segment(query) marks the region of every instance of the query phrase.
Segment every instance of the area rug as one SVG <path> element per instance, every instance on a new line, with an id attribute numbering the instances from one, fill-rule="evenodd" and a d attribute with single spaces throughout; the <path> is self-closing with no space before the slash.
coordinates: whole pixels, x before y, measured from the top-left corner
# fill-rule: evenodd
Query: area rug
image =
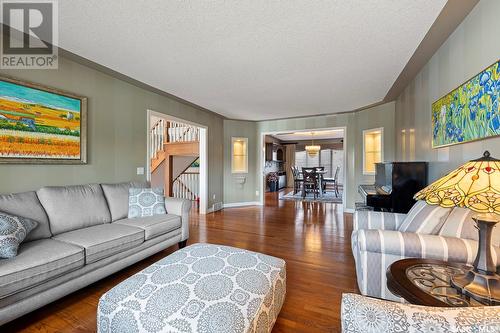
<path id="1" fill-rule="evenodd" d="M 334 192 L 330 191 L 327 191 L 327 192 L 323 194 L 323 198 L 318 195 L 317 195 L 315 200 L 313 193 L 307 193 L 305 198 L 302 197 L 302 193 L 301 191 L 297 192 L 298 193 L 294 195 L 292 190 L 291 192 L 285 195 L 279 197 L 280 200 L 293 200 L 298 201 L 317 202 L 340 203 L 342 203 L 342 191 L 339 191 L 338 197 L 336 197 Z"/>

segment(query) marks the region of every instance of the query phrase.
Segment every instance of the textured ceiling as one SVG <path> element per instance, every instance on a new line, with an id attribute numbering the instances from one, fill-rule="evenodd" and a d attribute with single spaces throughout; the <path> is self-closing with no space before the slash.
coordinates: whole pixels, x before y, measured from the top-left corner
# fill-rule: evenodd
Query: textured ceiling
<path id="1" fill-rule="evenodd" d="M 232 1 L 110 0 L 59 0 L 60 47 L 152 86 L 230 118 L 238 119 L 259 120 L 321 114 L 348 111 L 381 101 L 414 52 L 445 4 L 447 0 L 377 0 L 281 1 L 259 0 Z"/>

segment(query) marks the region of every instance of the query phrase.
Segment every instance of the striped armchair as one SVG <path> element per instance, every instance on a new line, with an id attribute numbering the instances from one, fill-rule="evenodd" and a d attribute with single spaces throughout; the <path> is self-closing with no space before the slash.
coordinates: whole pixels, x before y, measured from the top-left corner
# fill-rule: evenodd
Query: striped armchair
<path id="1" fill-rule="evenodd" d="M 423 202 L 417 202 L 407 215 L 382 212 L 360 211 L 354 212 L 353 229 L 351 240 L 352 249 L 355 260 L 358 287 L 363 295 L 402 302 L 403 299 L 393 294 L 388 290 L 386 280 L 386 271 L 389 265 L 398 260 L 408 258 L 426 258 L 472 264 L 477 252 L 477 243 L 478 234 L 472 219 L 473 212 L 467 209 L 461 208 L 446 209 L 438 206 L 431 206 Z M 495 227 L 493 240 L 495 260 L 500 257 L 500 227 Z"/>

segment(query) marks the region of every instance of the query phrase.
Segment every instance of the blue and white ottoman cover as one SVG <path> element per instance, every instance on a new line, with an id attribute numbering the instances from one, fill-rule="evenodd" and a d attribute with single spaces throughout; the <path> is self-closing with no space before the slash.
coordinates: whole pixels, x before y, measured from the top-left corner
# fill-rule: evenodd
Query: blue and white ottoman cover
<path id="1" fill-rule="evenodd" d="M 283 305 L 286 291 L 286 270 L 284 260 L 259 253 L 226 246 L 207 244 L 193 244 L 166 257 L 122 282 L 103 295 L 99 301 L 97 317 L 98 332 L 103 333 L 144 332 L 198 332 L 202 333 L 217 332 L 270 332 Z"/>

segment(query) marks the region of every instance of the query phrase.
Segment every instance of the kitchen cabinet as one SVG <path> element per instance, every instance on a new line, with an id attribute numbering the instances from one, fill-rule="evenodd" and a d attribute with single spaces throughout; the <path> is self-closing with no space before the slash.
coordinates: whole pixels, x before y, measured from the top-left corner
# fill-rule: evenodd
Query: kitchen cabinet
<path id="1" fill-rule="evenodd" d="M 265 160 L 268 161 L 272 161 L 283 162 L 285 159 L 285 147 L 274 143 L 266 143 L 265 146 Z"/>
<path id="2" fill-rule="evenodd" d="M 273 143 L 266 143 L 265 146 L 265 160 L 268 161 L 272 161 L 273 159 Z"/>

